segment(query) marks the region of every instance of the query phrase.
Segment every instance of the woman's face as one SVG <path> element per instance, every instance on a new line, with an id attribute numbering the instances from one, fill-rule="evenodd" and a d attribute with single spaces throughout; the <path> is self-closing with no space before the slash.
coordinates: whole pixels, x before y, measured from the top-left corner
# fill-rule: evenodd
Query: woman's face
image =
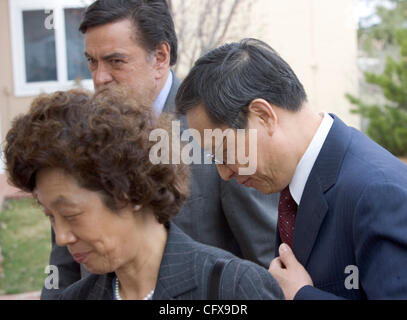
<path id="1" fill-rule="evenodd" d="M 56 243 L 60 246 L 66 246 L 73 257 L 77 262 L 83 264 L 91 273 L 100 274 L 112 272 L 134 259 L 137 255 L 138 250 L 142 247 L 141 243 L 143 235 L 143 220 L 140 215 L 135 214 L 132 209 L 128 208 L 114 212 L 105 205 L 99 193 L 80 187 L 74 177 L 66 173 L 61 169 L 43 169 L 37 173 L 34 195 L 44 210 L 45 215 L 49 217 L 56 236 Z"/>

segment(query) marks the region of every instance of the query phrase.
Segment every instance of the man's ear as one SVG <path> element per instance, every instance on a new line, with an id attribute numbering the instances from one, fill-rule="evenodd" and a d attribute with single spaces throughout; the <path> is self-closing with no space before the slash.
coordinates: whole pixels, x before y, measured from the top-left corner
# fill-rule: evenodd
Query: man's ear
<path id="1" fill-rule="evenodd" d="M 165 74 L 168 70 L 170 65 L 171 54 L 171 50 L 170 45 L 166 42 L 162 42 L 161 44 L 157 46 L 154 52 L 154 66 L 157 71 L 161 74 Z"/>
<path id="2" fill-rule="evenodd" d="M 250 104 L 248 108 L 249 113 L 248 118 L 249 116 L 249 121 L 257 122 L 257 125 L 264 127 L 267 131 L 269 135 L 272 135 L 276 129 L 277 124 L 278 122 L 278 118 L 277 114 L 274 109 L 274 106 L 263 99 L 254 99 Z"/>

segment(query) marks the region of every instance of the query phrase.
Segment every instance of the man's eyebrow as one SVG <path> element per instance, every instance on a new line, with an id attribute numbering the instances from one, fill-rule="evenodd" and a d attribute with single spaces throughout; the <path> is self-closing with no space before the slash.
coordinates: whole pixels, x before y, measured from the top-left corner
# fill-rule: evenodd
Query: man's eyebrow
<path id="1" fill-rule="evenodd" d="M 89 54 L 86 52 L 84 52 L 85 57 L 88 58 L 92 58 L 93 60 L 93 57 Z"/>
<path id="2" fill-rule="evenodd" d="M 127 56 L 125 54 L 119 53 L 113 53 L 102 57 L 103 60 L 118 59 L 127 59 Z"/>
<path id="3" fill-rule="evenodd" d="M 123 59 L 123 60 L 127 59 L 127 56 L 125 54 L 119 53 L 113 53 L 102 57 L 102 60 L 119 59 Z M 89 59 L 96 59 L 89 54 L 90 53 L 84 52 L 84 53 L 85 57 Z"/>

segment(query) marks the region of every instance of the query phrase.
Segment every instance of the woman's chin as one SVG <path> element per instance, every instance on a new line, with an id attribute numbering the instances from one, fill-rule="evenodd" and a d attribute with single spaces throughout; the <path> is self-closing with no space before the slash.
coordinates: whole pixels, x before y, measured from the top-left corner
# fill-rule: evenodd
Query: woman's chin
<path id="1" fill-rule="evenodd" d="M 87 271 L 88 271 L 93 274 L 100 275 L 110 273 L 115 271 L 110 268 L 104 267 L 100 265 L 90 263 L 89 261 L 88 263 L 84 264 L 83 265 Z"/>

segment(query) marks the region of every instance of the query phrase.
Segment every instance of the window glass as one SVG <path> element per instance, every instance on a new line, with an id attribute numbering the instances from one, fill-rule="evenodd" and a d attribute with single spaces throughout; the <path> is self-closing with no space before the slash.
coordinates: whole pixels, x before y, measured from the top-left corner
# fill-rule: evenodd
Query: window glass
<path id="1" fill-rule="evenodd" d="M 26 80 L 28 82 L 57 81 L 56 53 L 55 40 L 55 33 L 53 29 L 47 29 L 45 26 L 47 15 L 44 10 L 34 10 L 32 11 L 23 11 L 23 19 L 25 54 Z"/>
<path id="2" fill-rule="evenodd" d="M 82 33 L 78 30 L 85 8 L 76 8 L 72 9 L 64 9 L 65 19 L 66 40 L 67 56 L 68 76 L 68 80 L 85 79 L 91 79 L 91 75 L 89 70 L 87 61 L 84 55 L 84 38 Z"/>

